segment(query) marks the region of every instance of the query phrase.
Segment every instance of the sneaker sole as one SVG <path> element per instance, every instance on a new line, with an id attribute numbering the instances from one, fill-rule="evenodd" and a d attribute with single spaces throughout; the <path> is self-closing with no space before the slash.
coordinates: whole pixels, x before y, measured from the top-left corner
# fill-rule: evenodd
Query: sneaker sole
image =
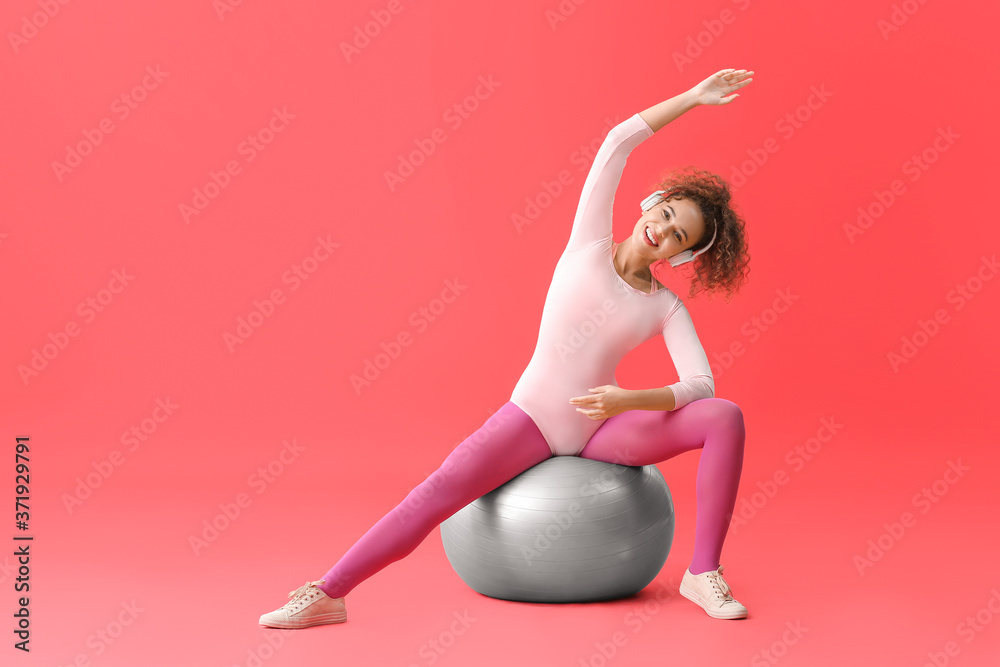
<path id="1" fill-rule="evenodd" d="M 747 611 L 739 612 L 740 611 L 729 612 L 721 612 L 706 606 L 703 600 L 692 590 L 682 584 L 678 589 L 681 595 L 695 603 L 705 611 L 710 616 L 717 619 L 731 620 L 736 619 L 742 619 L 747 617 Z"/>
<path id="2" fill-rule="evenodd" d="M 297 621 L 286 621 L 267 622 L 261 621 L 260 624 L 269 627 L 281 629 L 297 629 L 310 627 L 318 625 L 342 623 L 346 621 L 346 612 L 327 614 L 311 617 L 307 620 Z"/>

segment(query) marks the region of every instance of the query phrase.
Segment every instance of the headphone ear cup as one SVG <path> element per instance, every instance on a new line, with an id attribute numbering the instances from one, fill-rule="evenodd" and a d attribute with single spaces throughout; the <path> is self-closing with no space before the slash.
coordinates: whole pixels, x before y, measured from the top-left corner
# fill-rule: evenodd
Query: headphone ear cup
<path id="1" fill-rule="evenodd" d="M 663 199 L 662 195 L 664 191 L 657 191 L 645 198 L 641 203 L 641 208 L 643 212 L 647 211 L 662 201 Z"/>

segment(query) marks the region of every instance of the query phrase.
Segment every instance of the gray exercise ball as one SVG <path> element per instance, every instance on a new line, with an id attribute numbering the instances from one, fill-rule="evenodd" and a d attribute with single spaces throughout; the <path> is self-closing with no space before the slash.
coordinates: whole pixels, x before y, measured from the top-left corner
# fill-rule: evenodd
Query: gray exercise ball
<path id="1" fill-rule="evenodd" d="M 572 456 L 554 456 L 531 468 L 456 512 L 440 525 L 444 550 L 457 575 L 475 591 L 493 598 L 531 602 L 582 602 L 617 599 L 638 593 L 656 577 L 668 557 L 674 533 L 674 512 L 671 493 L 661 473 L 654 465 L 624 466 Z"/>

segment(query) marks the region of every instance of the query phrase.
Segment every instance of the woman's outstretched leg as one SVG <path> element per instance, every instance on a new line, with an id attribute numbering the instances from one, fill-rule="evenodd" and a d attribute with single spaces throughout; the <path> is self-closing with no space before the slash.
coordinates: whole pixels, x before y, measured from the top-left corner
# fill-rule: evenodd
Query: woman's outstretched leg
<path id="1" fill-rule="evenodd" d="M 318 587 L 332 598 L 344 596 L 358 584 L 389 564 L 410 554 L 435 527 L 466 505 L 551 456 L 552 452 L 538 428 L 528 415 L 511 402 L 507 402 L 476 431 L 468 437 L 447 456 L 439 468 L 418 485 L 397 505 L 368 530 L 322 578 L 326 581 Z"/>
<path id="2" fill-rule="evenodd" d="M 689 570 L 693 575 L 718 570 L 723 545 L 734 509 L 742 468 L 745 437 L 745 428 L 742 412 L 736 403 L 720 398 L 710 398 L 694 401 L 674 411 L 631 410 L 608 418 L 591 438 L 578 456 L 619 464 L 638 466 L 661 462 L 692 449 L 702 448 L 696 482 L 697 510 L 694 553 Z"/>
<path id="3" fill-rule="evenodd" d="M 445 459 L 439 468 L 418 485 L 396 506 L 371 527 L 318 582 L 308 582 L 288 595 L 293 599 L 280 609 L 262 616 L 259 622 L 270 627 L 301 628 L 347 620 L 343 597 L 358 584 L 391 563 L 411 553 L 436 526 L 466 505 L 552 455 L 550 448 L 533 420 L 513 403 L 507 402 L 478 429 L 455 448 Z"/>

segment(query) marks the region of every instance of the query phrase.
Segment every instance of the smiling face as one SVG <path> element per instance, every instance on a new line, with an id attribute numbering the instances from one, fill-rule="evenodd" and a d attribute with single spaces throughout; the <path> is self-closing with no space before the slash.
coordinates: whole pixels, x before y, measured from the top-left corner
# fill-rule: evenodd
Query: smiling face
<path id="1" fill-rule="evenodd" d="M 646 258 L 651 262 L 668 258 L 696 245 L 701 241 L 705 230 L 705 223 L 700 208 L 689 199 L 673 197 L 654 206 L 643 214 L 636 224 L 631 237 L 632 246 L 641 257 Z"/>

